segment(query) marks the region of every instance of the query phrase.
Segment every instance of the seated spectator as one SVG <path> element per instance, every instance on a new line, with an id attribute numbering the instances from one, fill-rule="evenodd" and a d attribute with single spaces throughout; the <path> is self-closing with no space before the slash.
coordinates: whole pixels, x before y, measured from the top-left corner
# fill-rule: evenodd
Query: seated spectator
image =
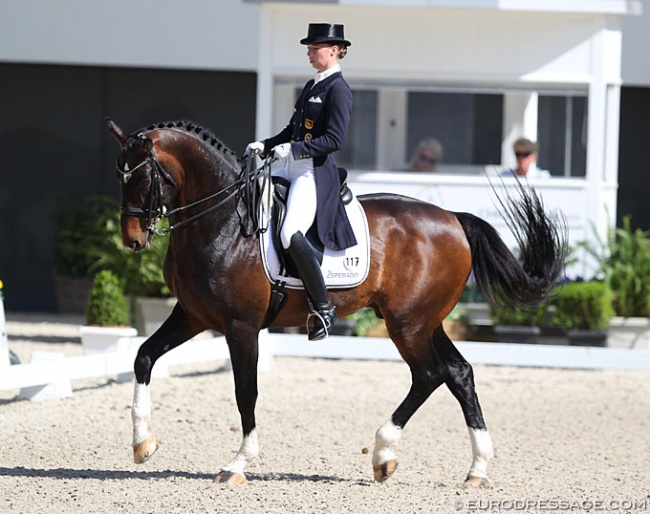
<path id="1" fill-rule="evenodd" d="M 439 140 L 431 137 L 421 140 L 417 145 L 409 164 L 407 171 L 432 172 L 436 172 L 436 166 L 443 154 L 443 147 Z"/>
<path id="2" fill-rule="evenodd" d="M 542 169 L 537 166 L 537 160 L 539 148 L 538 144 L 526 138 L 519 138 L 513 143 L 513 148 L 517 162 L 517 168 L 502 171 L 502 176 L 510 176 L 515 175 L 519 177 L 533 178 L 550 178 L 551 174 L 548 170 Z"/>

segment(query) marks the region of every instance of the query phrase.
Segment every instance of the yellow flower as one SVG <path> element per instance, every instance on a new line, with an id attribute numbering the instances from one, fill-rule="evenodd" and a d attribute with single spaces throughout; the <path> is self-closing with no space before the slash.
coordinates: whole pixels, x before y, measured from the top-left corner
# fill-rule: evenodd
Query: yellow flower
<path id="1" fill-rule="evenodd" d="M 3 289 L 3 283 L 1 279 L 0 282 L 0 289 Z"/>

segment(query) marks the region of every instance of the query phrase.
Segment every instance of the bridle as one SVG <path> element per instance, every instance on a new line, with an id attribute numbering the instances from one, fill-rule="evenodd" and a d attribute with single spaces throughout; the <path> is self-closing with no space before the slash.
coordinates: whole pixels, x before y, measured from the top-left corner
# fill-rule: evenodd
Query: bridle
<path id="1" fill-rule="evenodd" d="M 122 176 L 124 183 L 128 182 L 134 172 L 141 167 L 150 164 L 151 184 L 149 191 L 148 208 L 127 207 L 123 205 L 120 209 L 120 214 L 140 218 L 146 218 L 146 230 L 160 236 L 165 235 L 172 231 L 185 226 L 197 220 L 222 206 L 234 198 L 243 200 L 246 212 L 242 215 L 237 211 L 240 221 L 241 231 L 245 238 L 258 233 L 264 233 L 268 228 L 268 223 L 265 227 L 260 225 L 259 215 L 263 192 L 267 192 L 267 205 L 270 205 L 271 191 L 269 186 L 271 170 L 271 158 L 266 158 L 260 167 L 256 168 L 255 155 L 242 158 L 245 162 L 235 182 L 216 192 L 206 197 L 186 205 L 171 209 L 167 209 L 163 202 L 161 177 L 179 192 L 180 187 L 169 172 L 160 164 L 152 147 L 148 157 L 130 170 L 125 163 L 125 170 L 117 166 L 117 170 Z M 220 197 L 218 202 L 190 217 L 161 229 L 156 226 L 159 221 Z M 145 141 L 146 137 L 142 132 L 136 136 Z"/>

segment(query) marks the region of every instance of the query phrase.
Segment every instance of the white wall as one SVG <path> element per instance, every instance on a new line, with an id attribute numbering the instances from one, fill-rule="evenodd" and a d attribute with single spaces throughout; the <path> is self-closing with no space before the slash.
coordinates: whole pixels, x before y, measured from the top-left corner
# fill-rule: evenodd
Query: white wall
<path id="1" fill-rule="evenodd" d="M 625 86 L 639 86 L 650 87 L 650 63 L 648 59 L 648 51 L 650 48 L 650 2 L 645 0 L 643 14 L 640 16 L 627 16 L 622 19 L 622 75 Z"/>
<path id="2" fill-rule="evenodd" d="M 346 77 L 385 77 L 393 73 L 393 79 L 421 79 L 443 81 L 520 81 L 546 83 L 561 81 L 568 84 L 586 84 L 590 79 L 592 71 L 590 38 L 604 27 L 604 18 L 585 14 L 508 12 L 484 10 L 440 9 L 409 7 L 372 8 L 283 4 L 267 5 L 271 33 L 269 53 L 276 73 L 309 72 L 304 53 L 297 40 L 305 36 L 307 24 L 317 18 L 345 24 L 346 35 L 353 43 L 345 63 Z"/>
<path id="3" fill-rule="evenodd" d="M 128 66 L 213 69 L 253 71 L 257 68 L 259 6 L 236 0 L 137 0 L 113 0 L 109 1 L 89 0 L 2 0 L 0 7 L 0 61 L 63 64 Z"/>

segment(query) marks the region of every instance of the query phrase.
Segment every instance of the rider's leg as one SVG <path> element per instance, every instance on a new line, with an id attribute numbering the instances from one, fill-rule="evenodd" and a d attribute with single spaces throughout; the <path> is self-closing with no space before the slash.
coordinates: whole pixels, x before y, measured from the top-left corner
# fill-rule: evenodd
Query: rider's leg
<path id="1" fill-rule="evenodd" d="M 313 307 L 315 316 L 315 322 L 309 333 L 309 340 L 318 340 L 327 337 L 336 317 L 333 306 L 329 300 L 319 263 L 309 243 L 304 236 L 314 221 L 316 214 L 316 190 L 313 169 L 291 177 L 291 184 L 287 201 L 287 214 L 281 230 L 281 237 L 282 243 L 294 262 L 297 268 Z M 289 166 L 290 175 L 292 170 Z"/>
<path id="2" fill-rule="evenodd" d="M 327 337 L 336 319 L 335 309 L 329 299 L 318 261 L 309 243 L 299 230 L 292 236 L 290 245 L 287 250 L 297 267 L 307 293 L 312 303 L 316 320 L 309 331 L 309 340 L 319 340 Z"/>

